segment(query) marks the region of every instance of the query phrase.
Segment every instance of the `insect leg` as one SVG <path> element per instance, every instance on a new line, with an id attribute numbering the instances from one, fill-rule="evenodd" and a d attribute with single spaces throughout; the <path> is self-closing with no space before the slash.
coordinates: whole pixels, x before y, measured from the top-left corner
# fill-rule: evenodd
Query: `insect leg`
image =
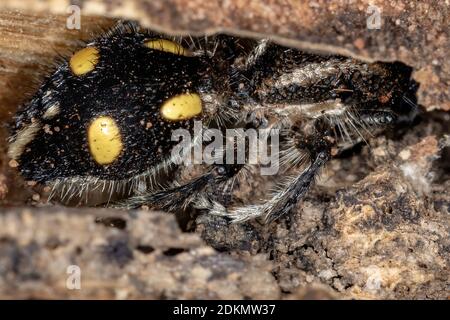
<path id="1" fill-rule="evenodd" d="M 308 151 L 310 158 L 310 164 L 296 176 L 288 182 L 288 185 L 282 190 L 272 195 L 272 197 L 261 204 L 253 205 L 249 205 L 228 209 L 219 203 L 203 198 L 201 204 L 204 208 L 208 208 L 210 214 L 228 217 L 233 222 L 242 222 L 260 217 L 265 222 L 270 222 L 290 212 L 294 207 L 305 195 L 311 186 L 320 169 L 324 166 L 331 156 L 331 144 L 326 138 L 326 133 L 321 130 L 298 141 L 298 148 Z M 318 121 L 318 128 L 322 123 Z"/>
<path id="2" fill-rule="evenodd" d="M 207 186 L 218 185 L 232 178 L 241 168 L 237 165 L 213 165 L 208 172 L 201 175 L 184 184 L 155 192 L 131 197 L 121 202 L 112 205 L 112 207 L 126 209 L 134 209 L 144 205 L 148 205 L 154 208 L 170 211 L 178 209 L 184 209 L 197 198 L 200 193 L 202 193 Z"/>

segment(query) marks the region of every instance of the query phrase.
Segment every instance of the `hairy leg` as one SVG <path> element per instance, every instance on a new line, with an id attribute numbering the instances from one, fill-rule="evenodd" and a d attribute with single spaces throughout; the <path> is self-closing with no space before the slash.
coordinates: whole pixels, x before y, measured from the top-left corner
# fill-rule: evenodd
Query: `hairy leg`
<path id="1" fill-rule="evenodd" d="M 260 218 L 266 223 L 275 220 L 284 215 L 288 214 L 294 207 L 305 195 L 311 186 L 320 170 L 330 158 L 331 143 L 327 138 L 327 131 L 322 126 L 322 121 L 316 121 L 314 132 L 300 139 L 291 139 L 296 141 L 295 147 L 298 148 L 298 152 L 307 152 L 310 159 L 309 165 L 303 170 L 298 172 L 296 176 L 286 183 L 285 187 L 274 194 L 262 204 L 248 205 L 232 208 L 227 208 L 221 204 L 205 197 L 200 198 L 196 205 L 197 207 L 209 210 L 210 214 L 228 217 L 233 222 L 242 222 L 253 219 Z M 292 135 L 297 133 L 291 130 Z"/>
<path id="2" fill-rule="evenodd" d="M 207 172 L 201 175 L 184 184 L 155 192 L 131 197 L 121 202 L 112 205 L 112 207 L 126 209 L 132 209 L 137 208 L 143 205 L 148 205 L 154 208 L 170 211 L 178 209 L 184 209 L 198 197 L 204 191 L 206 187 L 212 185 L 217 186 L 233 178 L 240 170 L 240 165 L 213 165 Z"/>

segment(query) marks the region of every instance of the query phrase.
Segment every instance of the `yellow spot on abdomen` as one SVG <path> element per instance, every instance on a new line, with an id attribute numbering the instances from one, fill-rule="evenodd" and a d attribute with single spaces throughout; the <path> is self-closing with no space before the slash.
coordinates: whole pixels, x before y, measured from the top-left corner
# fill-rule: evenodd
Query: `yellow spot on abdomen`
<path id="1" fill-rule="evenodd" d="M 190 56 L 192 55 L 190 51 L 186 49 L 179 44 L 165 39 L 157 39 L 153 40 L 148 40 L 144 42 L 145 46 L 151 49 L 167 52 L 172 53 L 177 55 Z"/>
<path id="2" fill-rule="evenodd" d="M 121 153 L 123 149 L 123 145 L 120 130 L 115 120 L 108 116 L 101 116 L 92 121 L 88 129 L 88 140 L 90 152 L 96 162 L 101 165 L 106 165 L 115 161 Z"/>
<path id="3" fill-rule="evenodd" d="M 185 93 L 175 96 L 165 101 L 161 107 L 160 112 L 163 118 L 167 120 L 177 121 L 182 120 L 186 120 L 194 117 L 202 112 L 202 103 L 200 98 L 198 94 Z"/>
<path id="4" fill-rule="evenodd" d="M 95 67 L 99 60 L 99 50 L 94 47 L 87 47 L 80 50 L 75 53 L 71 58 L 69 64 L 71 69 L 74 74 L 80 76 L 92 71 Z"/>

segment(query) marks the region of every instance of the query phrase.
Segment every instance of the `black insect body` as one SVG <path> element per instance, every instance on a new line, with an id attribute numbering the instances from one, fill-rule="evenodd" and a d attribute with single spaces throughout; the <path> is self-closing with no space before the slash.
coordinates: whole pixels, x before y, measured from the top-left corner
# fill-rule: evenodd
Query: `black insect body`
<path id="1" fill-rule="evenodd" d="M 18 112 L 10 141 L 8 154 L 18 165 L 21 173 L 26 179 L 52 185 L 64 198 L 84 194 L 95 188 L 109 193 L 126 188 L 126 198 L 117 207 L 133 208 L 145 205 L 172 210 L 190 205 L 239 221 L 261 217 L 268 222 L 287 213 L 302 199 L 320 170 L 330 158 L 332 150 L 344 149 L 393 124 L 410 119 L 417 112 L 415 94 L 418 85 L 410 79 L 410 69 L 399 63 L 366 63 L 342 56 L 321 56 L 279 46 L 266 40 L 256 41 L 221 35 L 210 38 L 169 38 L 139 29 L 133 24 L 122 24 L 86 45 L 47 78 L 33 99 Z M 298 167 L 298 175 L 286 182 L 284 188 L 259 204 L 236 207 L 223 200 L 230 195 L 233 180 L 243 172 L 248 164 L 229 163 L 206 166 L 204 172 L 184 183 L 175 182 L 165 187 L 157 187 L 158 176 L 163 172 L 177 170 L 177 161 L 172 152 L 177 142 L 170 138 L 175 129 L 193 130 L 195 121 L 200 121 L 204 128 L 215 127 L 223 130 L 229 127 L 262 128 L 280 132 L 280 172 Z"/>

